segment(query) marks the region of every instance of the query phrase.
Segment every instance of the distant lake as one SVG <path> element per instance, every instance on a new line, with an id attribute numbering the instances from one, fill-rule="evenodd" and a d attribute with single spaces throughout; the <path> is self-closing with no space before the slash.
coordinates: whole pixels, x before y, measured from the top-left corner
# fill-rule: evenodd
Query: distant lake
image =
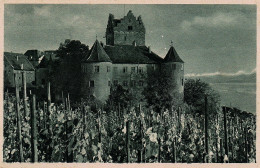
<path id="1" fill-rule="evenodd" d="M 230 103 L 232 107 L 237 107 L 238 109 L 254 113 L 255 115 L 256 111 L 256 83 L 210 83 L 211 87 L 215 90 L 219 92 L 221 100 L 221 105 L 225 105 L 230 106 Z"/>

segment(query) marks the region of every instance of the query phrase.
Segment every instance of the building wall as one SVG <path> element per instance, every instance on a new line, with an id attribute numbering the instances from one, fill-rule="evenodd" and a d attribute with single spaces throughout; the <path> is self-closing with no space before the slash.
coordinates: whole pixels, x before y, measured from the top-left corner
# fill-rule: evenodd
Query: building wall
<path id="1" fill-rule="evenodd" d="M 32 84 L 35 82 L 35 72 L 33 71 L 25 71 L 26 75 L 26 79 L 27 87 L 31 87 L 35 85 Z M 14 74 L 15 73 L 18 80 L 19 85 L 22 86 L 22 71 L 20 70 L 14 70 Z"/>
<path id="2" fill-rule="evenodd" d="M 145 34 L 142 32 L 137 32 L 133 31 L 131 32 L 125 31 L 127 32 L 119 31 L 115 31 L 114 34 L 114 45 L 133 45 L 134 42 L 136 42 L 136 45 L 140 46 L 144 46 L 145 44 Z"/>
<path id="3" fill-rule="evenodd" d="M 136 92 L 142 93 L 143 89 L 147 84 L 147 80 L 148 74 L 158 70 L 160 67 L 156 64 L 118 64 L 106 63 L 103 62 L 99 63 L 85 63 L 81 66 L 84 77 L 84 84 L 82 88 L 82 92 L 88 96 L 93 95 L 98 99 L 105 102 L 110 94 L 110 88 L 112 85 L 115 86 L 118 84 L 122 86 L 126 89 L 129 88 Z M 95 66 L 99 66 L 99 72 L 95 72 Z M 94 81 L 94 87 L 90 87 L 90 81 Z M 110 68 L 110 72 L 107 72 L 108 65 Z"/>
<path id="4" fill-rule="evenodd" d="M 133 12 L 129 12 L 121 21 L 115 24 L 112 24 L 111 21 L 114 18 L 109 18 L 108 27 L 110 27 L 110 29 L 107 29 L 106 36 L 106 41 L 108 45 L 132 45 L 135 40 L 137 46 L 144 46 L 145 44 L 145 28 L 140 16 L 138 19 L 131 13 Z"/>
<path id="5" fill-rule="evenodd" d="M 157 65 L 155 64 L 113 64 L 113 83 L 114 85 L 115 81 L 118 81 L 118 83 L 126 88 L 133 87 L 139 88 L 139 89 L 144 87 L 147 83 L 146 81 L 149 73 L 153 70 L 153 67 L 157 67 Z M 131 81 L 135 81 L 136 83 L 135 87 L 133 84 L 131 86 Z M 143 82 L 143 86 L 139 84 L 141 83 L 139 82 Z M 124 83 L 127 83 L 127 86 L 124 85 Z M 124 69 L 126 69 L 128 70 L 124 72 Z M 134 70 L 131 69 L 134 68 Z"/>
<path id="6" fill-rule="evenodd" d="M 4 66 L 4 83 L 5 87 L 12 87 L 16 86 L 14 84 L 14 73 L 13 68 L 9 65 L 11 64 L 7 64 L 5 61 Z"/>
<path id="7" fill-rule="evenodd" d="M 15 70 L 9 65 L 11 64 L 5 64 L 4 73 L 4 81 L 5 87 L 15 87 L 14 76 L 14 74 L 16 74 L 18 81 L 18 82 L 21 87 L 23 83 L 22 82 L 22 71 L 20 70 Z M 33 82 L 35 82 L 35 72 L 33 71 L 25 71 L 26 75 L 26 79 L 27 87 L 31 87 L 33 86 Z"/>
<path id="8" fill-rule="evenodd" d="M 98 63 L 82 63 L 81 68 L 82 68 L 84 83 L 83 81 L 82 92 L 84 93 L 88 96 L 92 95 L 96 97 L 98 99 L 104 102 L 105 102 L 110 94 L 110 91 L 109 80 L 111 83 L 112 79 L 112 63 L 108 62 L 100 62 Z M 95 72 L 95 66 L 99 66 L 99 72 Z M 110 67 L 110 71 L 108 73 L 107 71 L 107 67 Z M 91 86 L 91 81 L 94 81 L 94 86 Z"/>
<path id="9" fill-rule="evenodd" d="M 182 96 L 183 96 L 184 90 L 184 64 L 179 62 L 168 62 L 170 63 L 165 63 L 160 67 L 162 67 L 162 71 L 160 72 L 164 73 L 167 78 L 171 80 L 173 84 L 172 93 L 173 94 L 178 93 Z"/>

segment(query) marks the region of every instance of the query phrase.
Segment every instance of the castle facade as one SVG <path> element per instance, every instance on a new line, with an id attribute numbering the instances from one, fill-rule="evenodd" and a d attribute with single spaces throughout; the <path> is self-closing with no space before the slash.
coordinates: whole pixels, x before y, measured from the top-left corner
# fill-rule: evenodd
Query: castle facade
<path id="1" fill-rule="evenodd" d="M 171 93 L 179 93 L 179 95 L 183 96 L 184 84 L 184 63 L 172 45 L 169 50 L 164 59 L 151 51 L 151 49 L 145 45 L 145 27 L 140 16 L 136 18 L 130 9 L 127 15 L 120 19 L 115 19 L 111 13 L 109 16 L 106 31 L 106 45 L 96 40 L 87 56 L 82 60 L 81 67 L 84 79 L 83 84 L 82 91 L 89 96 L 94 96 L 103 102 L 107 100 L 110 93 L 111 86 L 117 85 L 121 85 L 125 88 L 130 88 L 136 91 L 141 91 L 146 85 L 150 75 L 157 73 L 156 74 L 164 73 L 164 76 L 170 79 L 173 85 L 171 89 Z"/>

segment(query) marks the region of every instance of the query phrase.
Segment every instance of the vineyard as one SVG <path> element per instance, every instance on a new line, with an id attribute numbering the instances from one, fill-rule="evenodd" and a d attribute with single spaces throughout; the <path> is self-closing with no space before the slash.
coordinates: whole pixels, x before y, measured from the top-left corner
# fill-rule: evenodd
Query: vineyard
<path id="1" fill-rule="evenodd" d="M 65 97 L 61 103 L 51 103 L 50 93 L 46 101 L 38 101 L 37 97 L 33 94 L 26 95 L 26 89 L 21 100 L 20 98 L 19 91 L 16 87 L 16 94 L 5 92 L 4 99 L 4 135 L 3 158 L 5 162 L 94 162 L 117 163 L 204 163 L 242 163 L 255 162 L 256 154 L 256 120 L 255 115 L 233 108 L 225 107 L 221 107 L 215 115 L 211 115 L 207 97 L 205 97 L 204 110 L 201 115 L 194 113 L 193 108 L 187 105 L 183 105 L 176 108 L 168 109 L 164 110 L 160 113 L 153 111 L 153 109 L 143 105 L 123 107 L 119 104 L 109 107 L 94 105 L 82 100 L 81 102 L 75 103 L 70 102 L 69 94 Z M 50 85 L 47 90 L 49 94 Z"/>

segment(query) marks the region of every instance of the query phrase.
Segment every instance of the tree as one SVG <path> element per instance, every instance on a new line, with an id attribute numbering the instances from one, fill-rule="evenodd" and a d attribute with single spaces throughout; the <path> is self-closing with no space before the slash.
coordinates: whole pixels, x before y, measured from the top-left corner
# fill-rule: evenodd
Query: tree
<path id="1" fill-rule="evenodd" d="M 80 90 L 82 81 L 81 68 L 81 60 L 86 56 L 89 51 L 89 47 L 79 41 L 75 40 L 71 40 L 73 41 L 65 41 L 65 43 L 61 44 L 58 50 L 57 51 L 57 55 L 60 59 L 53 62 L 51 66 L 51 73 L 50 78 L 52 85 L 53 90 L 55 93 L 60 95 L 63 90 L 64 95 L 65 94 L 69 93 L 71 95 L 71 99 L 76 99 L 80 98 L 79 93 L 80 95 Z"/>
<path id="2" fill-rule="evenodd" d="M 173 89 L 174 85 L 171 79 L 167 77 L 162 74 L 155 73 L 149 75 L 148 80 L 147 86 L 145 88 L 143 93 L 147 102 L 147 105 L 151 107 L 160 114 L 161 110 L 167 109 L 171 109 L 174 106 L 178 106 L 182 104 L 183 103 L 181 99 L 179 98 L 183 97 L 176 92 L 174 94 L 172 91 L 172 87 Z"/>
<path id="3" fill-rule="evenodd" d="M 200 113 L 203 112 L 205 99 L 205 96 L 207 96 L 211 112 L 216 112 L 219 105 L 220 99 L 219 95 L 216 91 L 212 89 L 208 83 L 204 82 L 199 79 L 189 79 L 185 81 L 184 90 L 184 100 L 188 105 L 192 105 L 195 109 L 195 111 Z"/>

